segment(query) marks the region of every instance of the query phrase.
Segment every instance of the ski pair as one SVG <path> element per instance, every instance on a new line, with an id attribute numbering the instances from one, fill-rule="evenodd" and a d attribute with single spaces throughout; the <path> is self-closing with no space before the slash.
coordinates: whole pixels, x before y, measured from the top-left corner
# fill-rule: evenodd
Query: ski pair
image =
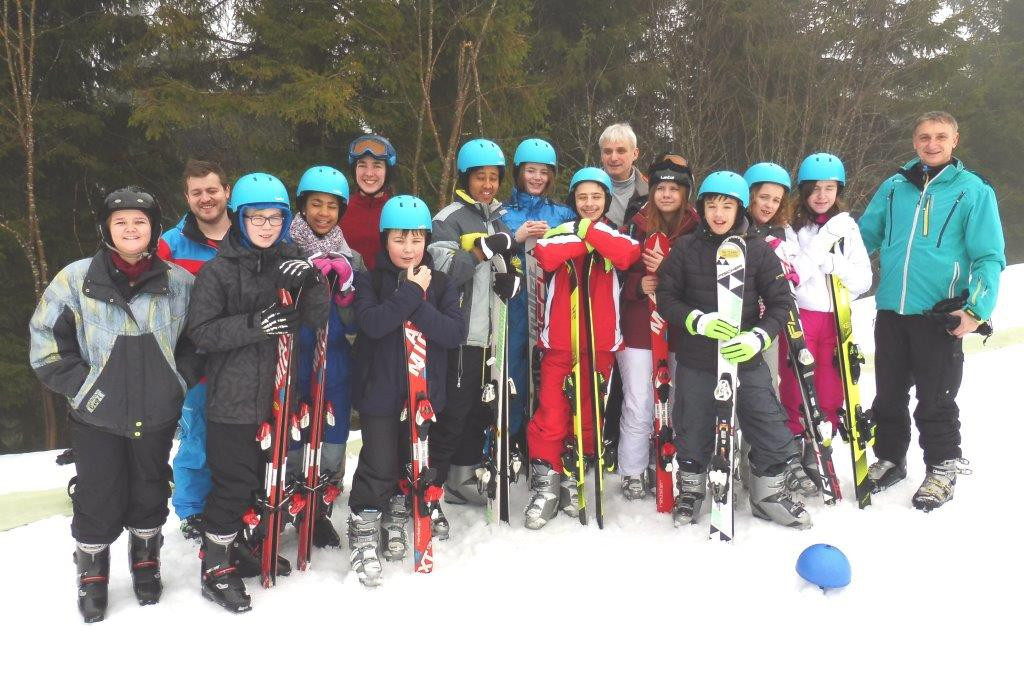
<path id="1" fill-rule="evenodd" d="M 589 251 L 583 259 L 581 275 L 578 275 L 573 261 L 566 262 L 570 293 L 570 334 L 572 369 L 562 385 L 568 399 L 573 421 L 573 434 L 567 441 L 566 452 L 563 457 L 563 472 L 576 482 L 578 515 L 581 524 L 588 524 L 585 483 L 586 459 L 584 452 L 583 414 L 582 395 L 585 377 L 590 389 L 592 423 L 594 448 L 594 514 L 599 529 L 604 527 L 603 500 L 603 476 L 606 471 L 613 471 L 614 467 L 606 466 L 604 434 L 604 415 L 608 384 L 596 363 L 596 346 L 589 276 L 595 261 L 602 260 L 596 252 Z M 583 373 L 582 364 L 581 341 L 586 338 L 588 353 L 588 370 Z"/>
<path id="2" fill-rule="evenodd" d="M 659 513 L 670 513 L 674 504 L 673 485 L 673 473 L 676 449 L 669 410 L 672 393 L 671 373 L 669 368 L 668 329 L 666 320 L 659 314 L 655 295 L 651 294 L 648 300 L 650 319 L 652 365 L 652 380 L 654 399 L 654 422 L 651 449 L 655 471 L 655 485 L 656 507 Z M 644 250 L 657 250 L 664 256 L 668 254 L 668 237 L 662 231 L 649 234 L 644 245 Z M 648 271 L 648 276 L 655 273 Z"/>

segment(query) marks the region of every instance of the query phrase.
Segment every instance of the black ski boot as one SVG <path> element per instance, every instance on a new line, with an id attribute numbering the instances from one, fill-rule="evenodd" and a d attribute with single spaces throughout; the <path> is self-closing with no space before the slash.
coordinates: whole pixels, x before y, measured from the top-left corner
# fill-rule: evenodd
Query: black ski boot
<path id="1" fill-rule="evenodd" d="M 159 603 L 162 592 L 162 584 L 160 574 L 160 551 L 163 541 L 163 537 L 159 528 L 140 530 L 129 528 L 129 561 L 135 594 L 139 604 L 143 606 Z"/>
<path id="2" fill-rule="evenodd" d="M 262 540 L 254 545 L 252 540 L 239 534 L 234 540 L 232 552 L 232 563 L 236 568 L 239 576 L 243 578 L 257 577 L 262 574 Z M 282 576 L 289 576 L 291 572 L 290 562 L 278 554 L 277 563 L 277 575 Z"/>
<path id="3" fill-rule="evenodd" d="M 109 545 L 86 545 L 78 544 L 73 558 L 77 566 L 78 584 L 78 607 L 86 624 L 104 620 L 108 600 L 109 562 Z"/>
<path id="4" fill-rule="evenodd" d="M 179 528 L 184 539 L 201 543 L 203 532 L 203 515 L 200 513 L 185 518 L 181 520 Z"/>
<path id="5" fill-rule="evenodd" d="M 868 477 L 865 484 L 872 494 L 879 493 L 891 487 L 904 479 L 907 473 L 906 466 L 906 456 L 894 461 L 877 459 L 868 469 Z"/>
<path id="6" fill-rule="evenodd" d="M 314 522 L 312 540 L 313 545 L 317 548 L 325 548 L 329 547 L 336 548 L 341 548 L 341 540 L 339 535 L 333 525 L 331 519 L 334 502 L 326 503 L 321 495 L 317 505 L 317 515 Z"/>
<path id="7" fill-rule="evenodd" d="M 251 600 L 233 562 L 234 536 L 219 536 L 204 534 L 200 556 L 202 560 L 201 573 L 201 590 L 204 597 L 235 613 L 245 612 L 251 610 Z"/>

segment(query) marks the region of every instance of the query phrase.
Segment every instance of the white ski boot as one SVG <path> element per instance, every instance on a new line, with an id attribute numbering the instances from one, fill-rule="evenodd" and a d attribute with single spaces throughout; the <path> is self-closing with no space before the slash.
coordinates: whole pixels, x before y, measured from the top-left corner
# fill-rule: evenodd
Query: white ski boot
<path id="1" fill-rule="evenodd" d="M 702 506 L 707 490 L 707 472 L 699 470 L 694 463 L 681 463 L 676 475 L 676 481 L 677 495 L 672 509 L 673 523 L 676 528 L 698 522 Z"/>
<path id="2" fill-rule="evenodd" d="M 752 514 L 756 517 L 774 522 L 781 525 L 798 529 L 806 529 L 812 526 L 811 517 L 802 504 L 793 500 L 786 486 L 787 469 L 783 466 L 778 473 L 764 476 L 759 476 L 752 471 L 749 497 Z"/>
<path id="3" fill-rule="evenodd" d="M 561 490 L 559 484 L 560 474 L 554 471 L 549 463 L 539 460 L 533 460 L 530 464 L 530 488 L 533 493 L 530 501 L 525 511 L 525 525 L 528 529 L 539 530 L 558 514 Z"/>
<path id="4" fill-rule="evenodd" d="M 928 512 L 945 504 L 953 498 L 957 474 L 970 474 L 971 470 L 967 468 L 968 461 L 962 458 L 957 458 L 942 461 L 934 465 L 929 466 L 924 480 L 912 499 L 913 507 L 923 511 Z"/>
<path id="5" fill-rule="evenodd" d="M 794 439 L 802 450 L 802 455 L 789 460 L 786 471 L 786 487 L 792 493 L 798 493 L 805 497 L 813 497 L 818 495 L 820 491 L 807 471 L 808 467 L 814 468 L 817 462 L 813 451 L 813 445 L 801 436 Z"/>
<path id="6" fill-rule="evenodd" d="M 348 538 L 351 551 L 350 558 L 350 567 L 357 575 L 361 584 L 370 587 L 378 586 L 381 582 L 381 575 L 382 567 L 378 555 L 381 526 L 381 512 L 374 509 L 368 509 L 350 515 L 348 525 Z"/>
<path id="7" fill-rule="evenodd" d="M 390 500 L 381 522 L 384 542 L 382 548 L 383 557 L 389 561 L 401 560 L 405 557 L 408 550 L 408 538 L 407 527 L 411 513 L 406 495 L 400 493 L 394 495 Z"/>
<path id="8" fill-rule="evenodd" d="M 873 494 L 882 492 L 903 480 L 907 476 L 905 456 L 894 462 L 880 459 L 872 463 L 868 469 L 867 487 Z"/>
<path id="9" fill-rule="evenodd" d="M 646 471 L 638 475 L 623 475 L 621 478 L 621 490 L 625 499 L 630 501 L 641 500 L 645 498 L 649 493 L 648 477 Z"/>
<path id="10" fill-rule="evenodd" d="M 562 475 L 560 479 L 559 490 L 559 507 L 566 515 L 575 518 L 579 516 L 579 501 L 578 486 L 575 478 Z"/>

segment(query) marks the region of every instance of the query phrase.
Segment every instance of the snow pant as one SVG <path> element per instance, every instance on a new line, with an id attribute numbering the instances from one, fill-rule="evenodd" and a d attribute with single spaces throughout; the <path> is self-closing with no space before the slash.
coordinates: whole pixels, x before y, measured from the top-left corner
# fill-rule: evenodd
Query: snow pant
<path id="1" fill-rule="evenodd" d="M 565 350 L 546 350 L 542 359 L 538 408 L 527 426 L 527 438 L 531 459 L 538 459 L 549 463 L 555 471 L 562 472 L 562 458 L 566 440 L 574 434 L 573 411 L 564 391 L 565 378 L 572 373 L 572 353 Z M 582 390 L 578 391 L 582 413 L 583 453 L 592 455 L 595 451 L 593 421 L 592 382 L 589 373 L 589 354 L 584 350 L 581 354 Z M 595 365 L 607 381 L 614 359 L 612 352 L 598 352 Z"/>
<path id="2" fill-rule="evenodd" d="M 177 515 L 183 519 L 202 513 L 206 497 L 212 485 L 211 475 L 206 463 L 206 421 L 205 416 L 206 394 L 206 382 L 203 381 L 189 390 L 185 396 L 181 417 L 178 424 L 179 434 L 179 443 L 177 452 L 172 462 L 174 487 L 171 501 Z"/>
<path id="3" fill-rule="evenodd" d="M 780 359 L 780 341 L 784 339 L 784 335 L 780 334 L 769 346 L 764 352 L 763 357 L 769 369 L 773 390 L 778 394 L 779 390 L 780 378 L 779 380 L 781 366 L 785 366 Z"/>
<path id="4" fill-rule="evenodd" d="M 399 482 L 406 477 L 406 467 L 411 455 L 408 421 L 401 421 L 397 414 L 388 416 L 360 415 L 362 444 L 349 498 L 349 505 L 353 513 L 372 508 L 384 512 L 390 499 L 397 492 Z M 435 430 L 431 428 L 431 452 L 433 447 L 432 438 Z"/>
<path id="5" fill-rule="evenodd" d="M 207 462 L 212 474 L 212 489 L 208 495 L 204 510 L 205 529 L 208 533 L 222 535 L 234 533 L 243 528 L 242 517 L 258 495 L 262 495 L 263 485 L 268 457 L 256 439 L 259 424 L 228 424 L 208 421 L 207 436 Z"/>
<path id="6" fill-rule="evenodd" d="M 440 484 L 446 479 L 450 465 L 471 466 L 482 464 L 485 430 L 492 422 L 494 416 L 481 399 L 484 373 L 484 348 L 464 345 L 449 352 L 446 386 L 446 403 L 430 433 L 431 464 L 437 471 L 436 483 Z"/>
<path id="7" fill-rule="evenodd" d="M 71 494 L 73 509 L 71 532 L 76 542 L 88 544 L 112 544 L 124 528 L 149 529 L 161 527 L 167 520 L 171 473 L 168 463 L 175 428 L 173 424 L 132 437 L 121 436 L 71 418 L 70 423 L 70 437 L 75 456 L 76 477 Z"/>
<path id="8" fill-rule="evenodd" d="M 616 364 L 622 384 L 623 400 L 618 447 L 619 473 L 624 476 L 638 476 L 649 466 L 654 422 L 653 362 L 651 349 L 627 348 L 615 353 Z M 668 363 L 670 372 L 674 379 L 675 357 L 669 352 Z"/>
<path id="9" fill-rule="evenodd" d="M 320 460 L 320 476 L 327 475 L 332 482 L 341 482 L 344 477 L 344 461 L 347 443 L 328 443 L 324 441 L 321 445 Z M 296 449 L 289 450 L 288 454 L 287 475 L 286 481 L 290 483 L 303 477 L 303 466 L 304 446 Z"/>
<path id="10" fill-rule="evenodd" d="M 529 344 L 529 328 L 526 299 L 528 291 L 522 290 L 508 304 L 508 328 L 507 357 L 510 376 L 514 383 L 517 394 L 509 403 L 509 428 L 508 433 L 512 436 L 521 433 L 528 413 L 529 397 L 529 383 L 528 378 L 530 373 L 529 362 L 530 351 Z"/>
<path id="11" fill-rule="evenodd" d="M 838 411 L 844 404 L 844 395 L 841 377 L 835 361 L 838 344 L 834 315 L 830 312 L 822 312 L 799 309 L 805 342 L 815 361 L 814 384 L 819 406 L 834 430 L 839 428 Z M 780 377 L 779 390 L 782 402 L 787 414 L 787 424 L 793 435 L 801 435 L 804 430 L 802 414 L 802 397 L 796 374 L 788 364 L 788 343 L 779 342 Z"/>
<path id="12" fill-rule="evenodd" d="M 756 357 L 753 364 L 741 367 L 738 375 L 739 383 L 736 395 L 736 414 L 743 439 L 752 447 L 749 458 L 752 471 L 759 476 L 768 476 L 780 473 L 789 459 L 799 455 L 799 449 L 787 426 L 785 413 L 772 388 L 768 366 L 761 357 Z M 703 470 L 707 468 L 714 448 L 715 402 L 713 393 L 717 383 L 717 376 L 715 372 L 696 369 L 679 364 L 676 369 L 674 424 L 680 461 L 693 463 Z"/>
<path id="13" fill-rule="evenodd" d="M 872 405 L 872 413 L 877 426 L 874 453 L 878 459 L 895 462 L 905 457 L 910 443 L 909 389 L 914 385 L 917 404 L 913 415 L 919 434 L 919 442 L 926 464 L 931 465 L 950 459 L 961 457 L 959 411 L 956 400 L 963 374 L 962 340 L 949 335 L 940 324 L 922 315 L 899 315 L 893 311 L 879 310 L 875 323 L 875 368 L 876 396 Z"/>

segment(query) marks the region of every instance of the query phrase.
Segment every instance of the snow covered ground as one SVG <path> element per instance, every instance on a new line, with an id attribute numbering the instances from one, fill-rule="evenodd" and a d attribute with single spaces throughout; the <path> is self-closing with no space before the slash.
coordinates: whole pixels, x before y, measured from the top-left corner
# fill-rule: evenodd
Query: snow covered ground
<path id="1" fill-rule="evenodd" d="M 909 479 L 861 511 L 848 499 L 832 509 L 810 501 L 816 526 L 806 533 L 787 530 L 751 518 L 744 500 L 738 507 L 735 543 L 708 542 L 706 522 L 679 531 L 648 502 L 626 504 L 613 482 L 606 492 L 606 529 L 560 517 L 538 534 L 526 531 L 516 518 L 511 527 L 487 525 L 481 511 L 448 507 L 454 537 L 435 546 L 435 574 L 413 575 L 410 561 L 386 565 L 384 586 L 368 591 L 347 571 L 347 550 L 316 551 L 311 571 L 293 574 L 268 591 L 249 581 L 254 611 L 233 616 L 199 597 L 196 549 L 182 540 L 172 515 L 164 551 L 164 596 L 159 606 L 138 607 L 131 592 L 124 537 L 115 544 L 107 621 L 86 627 L 77 614 L 68 518 L 58 516 L 0 533 L 0 599 L 5 620 L 0 637 L 7 682 L 74 679 L 76 688 L 106 687 L 131 681 L 160 688 L 300 680 L 304 631 L 308 631 L 313 681 L 336 687 L 373 682 L 375 687 L 546 687 L 565 682 L 599 688 L 651 683 L 684 689 L 713 679 L 728 689 L 752 682 L 767 688 L 801 685 L 831 687 L 1013 687 L 1023 606 L 1019 581 L 1020 509 L 1012 500 L 1024 480 L 1019 443 L 1014 438 L 1021 377 L 1024 264 L 1007 270 L 994 325 L 1001 331 L 984 348 L 970 347 L 960 401 L 966 452 L 975 474 L 961 478 L 954 502 L 929 515 L 910 508 L 910 497 L 924 475 L 919 449 L 912 445 Z M 825 595 L 796 576 L 794 562 L 802 549 L 819 541 L 843 548 L 853 564 L 853 584 Z M 62 487 L 73 472 L 56 466 L 51 452 L 0 457 L 1 494 Z M 873 304 L 857 302 L 858 340 L 870 351 Z M 845 496 L 853 495 L 849 456 L 841 445 L 835 456 Z M 518 512 L 526 501 L 522 485 L 512 497 Z M 871 374 L 862 382 L 865 401 L 872 400 Z M 294 535 L 289 531 L 284 555 L 294 556 Z M 333 518 L 340 531 L 347 512 L 343 507 Z"/>

